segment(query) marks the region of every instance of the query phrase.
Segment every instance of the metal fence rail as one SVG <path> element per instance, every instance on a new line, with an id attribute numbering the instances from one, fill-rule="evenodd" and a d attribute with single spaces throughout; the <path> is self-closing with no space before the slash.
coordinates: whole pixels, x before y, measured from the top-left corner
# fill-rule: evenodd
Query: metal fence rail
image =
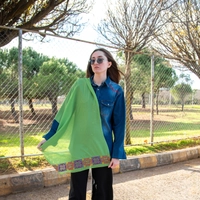
<path id="1" fill-rule="evenodd" d="M 98 47 L 104 47 L 111 51 L 119 62 L 120 70 L 125 71 L 125 65 L 120 61 L 124 58 L 117 56 L 117 49 L 112 47 L 87 41 L 58 37 L 47 34 L 42 42 L 37 39 L 41 37 L 40 33 L 19 29 L 15 29 L 19 36 L 0 50 L 0 158 L 32 156 L 41 155 L 36 146 L 51 126 L 52 120 L 63 101 L 70 88 L 77 78 L 84 77 L 88 60 L 91 52 Z M 120 83 L 125 88 L 125 82 L 130 81 L 125 93 L 130 93 L 126 97 L 126 101 L 130 101 L 130 107 L 127 107 L 127 123 L 130 127 L 130 132 L 125 134 L 130 136 L 131 145 L 138 145 L 151 144 L 165 141 L 178 140 L 187 138 L 200 136 L 200 125 L 199 121 L 200 107 L 200 91 L 191 89 L 190 83 L 184 81 L 184 76 L 180 79 L 173 68 L 170 60 L 146 53 L 143 53 L 134 55 L 131 68 L 129 80 L 122 79 Z M 31 32 L 33 40 L 27 40 Z M 174 85 L 180 85 L 180 88 L 175 88 Z"/>

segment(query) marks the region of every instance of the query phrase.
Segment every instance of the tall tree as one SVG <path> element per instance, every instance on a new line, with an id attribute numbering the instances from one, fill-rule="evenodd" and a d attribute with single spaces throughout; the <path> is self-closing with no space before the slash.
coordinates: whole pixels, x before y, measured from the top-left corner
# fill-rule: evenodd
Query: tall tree
<path id="1" fill-rule="evenodd" d="M 40 31 L 41 34 L 48 32 L 57 35 L 66 36 L 64 37 L 72 36 L 81 30 L 84 24 L 81 20 L 82 20 L 81 15 L 89 12 L 91 7 L 87 2 L 87 0 L 34 0 L 14 0 L 16 1 L 1 0 L 0 5 L 0 25 L 10 27 L 28 29 L 26 30 Z M 16 30 L 11 29 L 7 29 L 0 27 L 0 47 L 1 47 L 9 43 L 13 38 L 17 37 L 18 33 Z"/>
<path id="2" fill-rule="evenodd" d="M 188 96 L 188 95 L 193 93 L 193 91 L 191 87 L 192 82 L 189 74 L 186 74 L 182 73 L 179 75 L 179 79 L 177 84 L 173 87 L 172 86 L 171 92 L 174 97 L 176 100 L 181 102 L 182 110 L 181 108 L 182 112 L 184 109 L 185 101 Z"/>
<path id="3" fill-rule="evenodd" d="M 17 123 L 18 121 L 18 117 L 17 113 L 15 109 L 15 101 L 18 96 L 18 61 L 17 63 L 18 57 L 18 52 L 17 48 L 13 48 L 9 50 L 0 50 L 1 52 L 1 58 L 0 56 L 1 64 L 1 72 L 2 70 L 0 77 L 0 96 L 4 98 L 8 98 L 11 106 L 11 111 L 13 118 Z"/>
<path id="4" fill-rule="evenodd" d="M 17 123 L 18 119 L 17 114 L 15 110 L 15 102 L 18 97 L 18 49 L 14 47 L 9 50 L 5 49 L 4 50 L 0 50 L 0 81 L 1 79 L 0 86 L 0 96 L 4 98 L 8 98 L 10 102 L 11 106 L 11 110 L 13 117 Z M 31 85 L 35 83 L 32 82 L 33 77 L 38 73 L 40 67 L 44 61 L 48 60 L 48 57 L 38 53 L 31 48 L 30 47 L 23 49 L 23 72 L 24 90 L 23 95 L 24 93 L 24 98 L 28 98 L 29 106 L 31 110 L 32 114 L 35 114 L 32 102 L 32 98 L 36 98 L 38 96 L 33 96 L 32 93 L 31 89 Z"/>
<path id="5" fill-rule="evenodd" d="M 60 59 L 52 58 L 48 61 L 43 63 L 38 74 L 34 79 L 33 91 L 38 91 L 41 99 L 47 97 L 50 101 L 52 105 L 52 116 L 54 117 L 57 112 L 57 100 L 58 96 L 66 95 L 72 85 L 78 77 L 77 74 L 81 76 L 82 74 L 76 67 L 72 62 L 70 62 L 66 59 Z"/>
<path id="6" fill-rule="evenodd" d="M 156 46 L 156 51 L 162 54 L 166 57 L 171 58 L 179 62 L 189 69 L 189 70 L 195 74 L 200 78 L 200 20 L 200 5 L 199 0 L 179 0 L 179 2 L 174 5 L 171 9 L 167 16 L 169 21 L 168 25 L 163 28 L 163 34 L 157 38 L 159 45 Z"/>
<path id="7" fill-rule="evenodd" d="M 171 90 L 172 95 L 176 98 L 174 99 L 176 99 L 181 102 L 181 110 L 183 111 L 184 109 L 185 101 L 189 94 L 193 94 L 191 93 L 193 92 L 191 86 L 189 84 L 185 83 L 182 83 L 175 85 Z"/>
<path id="8" fill-rule="evenodd" d="M 158 115 L 158 102 L 159 92 L 161 88 L 170 88 L 174 85 L 178 78 L 175 71 L 167 60 L 160 57 L 155 57 L 154 62 L 154 91 L 156 98 L 156 111 Z M 134 62 L 136 66 L 135 68 L 137 69 L 136 73 L 134 76 L 135 81 L 134 82 L 136 91 L 142 95 L 150 91 L 151 68 L 151 56 L 148 55 L 148 50 L 145 50 L 144 54 L 139 54 L 135 56 L 134 57 Z"/>
<path id="9" fill-rule="evenodd" d="M 172 69 L 170 65 L 167 61 L 162 59 L 163 58 L 156 58 L 155 69 L 155 78 L 154 91 L 156 95 L 156 111 L 157 115 L 159 113 L 158 104 L 159 93 L 161 88 L 165 88 L 169 89 L 169 88 L 173 87 L 178 78 L 174 69 Z"/>
<path id="10" fill-rule="evenodd" d="M 31 89 L 32 85 L 34 84 L 33 79 L 38 73 L 41 66 L 42 66 L 43 62 L 48 61 L 49 59 L 48 57 L 38 53 L 30 47 L 26 47 L 28 48 L 23 49 L 23 76 L 24 80 L 23 89 L 24 89 L 23 94 L 24 92 L 24 99 L 25 97 L 28 101 L 29 107 L 31 111 L 32 115 L 34 115 L 36 114 L 33 106 L 33 98 L 37 98 L 37 92 L 36 94 L 34 90 L 34 96 L 33 93 Z"/>
<path id="11" fill-rule="evenodd" d="M 130 121 L 131 117 L 129 111 L 131 108 L 131 99 L 132 99 L 130 90 L 131 86 L 131 65 L 132 59 L 135 54 L 140 51 L 150 43 L 154 39 L 155 35 L 160 34 L 161 29 L 165 23 L 161 20 L 161 16 L 163 19 L 163 11 L 171 7 L 175 0 L 170 1 L 166 0 L 161 1 L 159 0 L 148 0 L 148 4 L 146 0 L 137 0 L 133 1 L 129 0 L 120 0 L 118 1 L 108 1 L 106 12 L 106 16 L 104 20 L 102 20 L 98 26 L 97 30 L 106 41 L 107 44 L 114 46 L 119 50 L 123 50 L 125 57 L 125 75 L 124 88 L 126 99 L 126 108 L 127 112 L 126 125 L 126 144 L 131 144 L 130 129 Z"/>

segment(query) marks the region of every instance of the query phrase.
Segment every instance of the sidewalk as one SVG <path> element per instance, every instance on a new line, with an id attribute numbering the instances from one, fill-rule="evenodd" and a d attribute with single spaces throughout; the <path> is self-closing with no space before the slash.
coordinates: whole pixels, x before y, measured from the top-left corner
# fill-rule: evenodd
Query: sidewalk
<path id="1" fill-rule="evenodd" d="M 189 161 L 197 158 L 196 168 L 198 168 L 200 164 L 199 160 L 200 156 L 200 146 L 196 147 L 168 152 L 155 154 L 150 154 L 138 156 L 130 157 L 126 160 L 121 160 L 120 167 L 112 172 L 115 174 L 114 179 L 114 184 L 115 191 L 117 190 L 121 197 L 116 199 L 120 199 L 129 200 L 123 197 L 124 194 L 123 189 L 127 191 L 128 188 L 128 194 L 132 192 L 131 187 L 127 186 L 133 181 L 135 181 L 134 186 L 136 190 L 140 190 L 141 194 L 144 193 L 143 188 L 140 182 L 140 179 L 150 177 L 157 172 L 157 171 L 162 165 L 167 170 L 176 165 L 168 165 L 176 163 L 182 165 L 181 161 Z M 4 175 L 0 177 L 0 195 L 0 199 L 9 199 L 9 195 L 13 197 L 13 193 L 24 194 L 21 192 L 33 191 L 37 191 L 42 188 L 48 189 L 50 191 L 55 189 L 58 187 L 49 187 L 59 185 L 60 190 L 64 190 L 65 195 L 69 193 L 67 193 L 68 184 L 70 179 L 70 175 L 60 175 L 52 168 L 48 169 L 31 172 L 20 173 L 18 174 Z M 196 175 L 197 178 L 195 184 L 196 184 L 198 179 L 198 192 L 200 187 L 199 168 L 198 171 L 192 171 L 199 174 Z M 147 177 L 143 177 L 144 170 L 141 169 L 149 169 Z M 153 179 L 147 180 L 152 191 L 154 190 L 151 180 Z M 174 177 L 172 178 L 176 179 L 176 173 L 173 169 L 169 172 L 172 173 Z M 148 198 L 139 196 L 133 199 L 146 199 Z M 43 199 L 53 199 L 51 198 L 40 198 Z M 173 180 L 169 184 L 173 185 Z M 158 183 L 154 182 L 153 184 L 157 185 Z M 121 183 L 118 186 L 117 182 Z M 159 198 L 160 200 L 165 199 L 163 198 Z M 90 195 L 90 192 L 87 193 Z M 195 186 L 194 191 L 195 193 Z M 159 189 L 163 190 L 162 188 Z"/>

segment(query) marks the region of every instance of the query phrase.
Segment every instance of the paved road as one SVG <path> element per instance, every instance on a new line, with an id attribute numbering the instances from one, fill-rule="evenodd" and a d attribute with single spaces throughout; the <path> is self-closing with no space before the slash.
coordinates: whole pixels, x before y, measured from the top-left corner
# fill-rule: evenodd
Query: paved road
<path id="1" fill-rule="evenodd" d="M 200 158 L 196 159 L 165 166 L 147 169 L 128 172 L 114 175 L 114 200 L 200 200 Z M 42 188 L 36 191 L 29 191 L 24 193 L 12 194 L 8 196 L 4 197 L 0 197 L 0 200 L 67 200 L 68 196 L 69 186 L 65 184 L 63 185 L 46 188 Z M 88 200 L 90 199 L 91 191 L 90 182 L 89 180 L 88 189 Z"/>

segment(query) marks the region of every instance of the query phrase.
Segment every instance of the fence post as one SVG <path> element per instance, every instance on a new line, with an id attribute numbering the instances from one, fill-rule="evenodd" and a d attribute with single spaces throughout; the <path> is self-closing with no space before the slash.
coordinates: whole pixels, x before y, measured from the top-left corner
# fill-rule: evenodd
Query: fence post
<path id="1" fill-rule="evenodd" d="M 150 141 L 151 145 L 153 145 L 154 135 L 154 55 L 152 55 L 151 58 L 151 106 L 150 111 L 151 109 L 150 124 Z"/>
<path id="2" fill-rule="evenodd" d="M 24 139 L 23 122 L 23 82 L 22 63 L 23 65 L 22 60 L 22 31 L 23 30 L 19 29 L 19 37 L 18 54 L 18 87 L 19 105 L 19 127 L 20 141 L 21 159 L 22 163 L 24 160 Z"/>

